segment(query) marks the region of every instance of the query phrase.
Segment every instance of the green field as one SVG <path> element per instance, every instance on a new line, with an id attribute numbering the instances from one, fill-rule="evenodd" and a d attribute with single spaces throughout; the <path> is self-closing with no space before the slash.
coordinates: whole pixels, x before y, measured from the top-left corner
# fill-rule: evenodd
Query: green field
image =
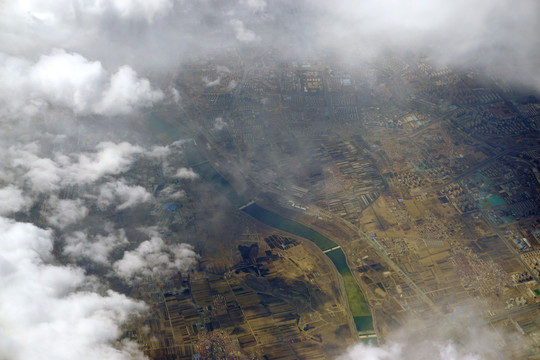
<path id="1" fill-rule="evenodd" d="M 341 249 L 338 249 L 325 253 L 332 261 L 341 275 L 343 279 L 350 309 L 353 316 L 358 331 L 373 330 L 373 323 L 370 309 L 362 292 L 354 278 L 346 262 L 345 255 Z"/>

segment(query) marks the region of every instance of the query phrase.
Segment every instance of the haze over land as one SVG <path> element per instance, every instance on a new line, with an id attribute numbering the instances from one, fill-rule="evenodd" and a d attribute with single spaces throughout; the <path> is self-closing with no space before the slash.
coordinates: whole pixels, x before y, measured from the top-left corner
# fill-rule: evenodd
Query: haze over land
<path id="1" fill-rule="evenodd" d="M 146 131 L 145 116 L 154 109 L 183 108 L 185 94 L 178 89 L 174 79 L 189 75 L 189 63 L 237 50 L 253 57 L 264 57 L 267 52 L 284 61 L 303 59 L 315 62 L 322 59 L 360 68 L 375 63 L 389 52 L 404 57 L 424 57 L 436 66 L 456 68 L 466 73 L 481 73 L 483 78 L 495 77 L 520 90 L 540 92 L 540 2 L 532 0 L 514 2 L 502 0 L 450 1 L 357 1 L 173 0 L 5 1 L 0 4 L 0 310 L 0 359 L 114 359 L 145 358 L 136 342 L 121 338 L 125 322 L 148 315 L 148 305 L 121 292 L 121 288 L 151 278 L 158 282 L 179 271 L 186 272 L 197 267 L 200 255 L 188 240 L 191 236 L 188 230 L 171 240 L 161 224 L 149 224 L 140 210 L 171 199 L 184 199 L 189 188 L 203 179 L 181 160 L 184 141 L 160 142 Z M 479 325 L 478 341 L 448 342 L 449 333 L 434 331 L 432 344 L 415 347 L 415 339 L 396 332 L 395 341 L 378 349 L 352 348 L 343 358 L 403 359 L 418 358 L 415 351 L 424 351 L 442 359 L 489 359 L 500 349 L 494 334 Z M 145 186 L 139 167 L 152 168 L 169 181 L 170 186 L 151 192 Z M 219 209 L 209 208 L 209 232 L 219 234 L 223 225 Z M 227 129 L 229 118 L 216 117 L 208 131 L 218 132 Z M 118 213 L 137 222 L 136 227 L 112 216 L 103 221 L 102 213 Z M 200 79 L 200 87 L 209 88 L 220 85 L 220 77 Z M 219 199 L 196 201 L 193 207 L 213 206 Z M 299 145 L 295 155 L 310 154 L 310 150 Z M 268 157 L 280 163 L 282 154 L 268 153 Z M 225 67 L 216 70 L 223 77 L 232 70 Z M 238 84 L 230 81 L 231 92 Z"/>

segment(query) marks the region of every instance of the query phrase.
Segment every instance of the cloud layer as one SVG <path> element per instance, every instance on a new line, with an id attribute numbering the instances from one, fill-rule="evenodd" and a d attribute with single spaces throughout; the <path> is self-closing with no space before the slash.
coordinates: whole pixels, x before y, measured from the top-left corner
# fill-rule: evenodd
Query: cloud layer
<path id="1" fill-rule="evenodd" d="M 74 358 L 101 359 L 133 359 L 144 358 L 137 344 L 129 341 L 117 341 L 122 333 L 121 328 L 130 317 L 144 314 L 147 309 L 145 304 L 108 289 L 107 281 L 112 277 L 131 283 L 150 276 L 159 281 L 178 271 L 186 271 L 197 265 L 198 256 L 189 245 L 180 243 L 165 243 L 153 229 L 148 239 L 139 244 L 132 251 L 125 251 L 131 244 L 135 244 L 139 237 L 129 238 L 124 229 L 111 222 L 101 223 L 95 211 L 126 211 L 140 204 L 153 202 L 154 197 L 132 177 L 131 183 L 125 178 L 136 161 L 143 159 L 158 166 L 165 163 L 173 151 L 179 150 L 177 145 L 145 147 L 123 142 L 104 141 L 79 152 L 62 152 L 59 145 L 70 138 L 37 134 L 32 141 L 16 143 L 0 151 L 1 183 L 9 184 L 0 188 L 0 304 L 0 358 L 17 359 L 70 359 Z M 104 279 L 86 275 L 83 265 L 88 267 L 89 261 L 109 272 Z M 6 218 L 16 214 L 33 220 L 36 224 L 21 222 Z M 52 248 L 58 248 L 63 255 L 63 259 L 56 259 Z M 182 194 L 182 190 L 177 188 L 169 195 Z M 53 150 L 49 149 L 51 137 Z M 31 207 L 35 213 L 29 216 Z M 55 242 L 60 237 L 63 241 Z"/>
<path id="2" fill-rule="evenodd" d="M 462 66 L 478 66 L 519 83 L 540 88 L 538 71 L 540 52 L 540 4 L 534 0 L 524 0 L 517 3 L 506 0 L 451 1 L 441 0 L 426 1 L 368 0 L 359 1 L 339 0 L 330 2 L 323 0 L 307 1 L 213 0 L 192 2 L 176 0 L 137 1 L 103 0 L 86 1 L 66 0 L 62 2 L 26 0 L 7 2 L 4 6 L 5 15 L 0 22 L 0 43 L 4 44 L 3 68 L 19 83 L 26 78 L 24 69 L 31 69 L 39 80 L 41 71 L 50 66 L 65 64 L 69 66 L 55 83 L 77 91 L 80 97 L 65 96 L 65 91 L 57 88 L 50 96 L 60 103 L 70 105 L 77 109 L 102 113 L 126 112 L 134 104 L 147 104 L 160 100 L 164 94 L 136 76 L 138 69 L 167 74 L 177 72 L 180 62 L 228 47 L 249 46 L 263 50 L 273 47 L 290 55 L 299 56 L 329 52 L 353 62 L 372 60 L 387 51 L 408 52 L 422 52 L 440 62 Z M 78 87 L 84 81 L 98 85 L 85 89 Z M 113 98 L 121 100 L 118 106 L 111 108 Z M 129 99 L 124 98 L 128 88 L 134 90 Z M 67 74 L 76 73 L 77 77 L 66 79 Z"/>
<path id="3" fill-rule="evenodd" d="M 117 181 L 104 184 L 100 187 L 97 202 L 97 206 L 105 208 L 114 203 L 120 203 L 116 206 L 116 210 L 123 210 L 151 200 L 152 195 L 146 191 L 146 189 L 139 185 L 133 186 L 126 184 L 125 180 L 117 180 Z"/>
<path id="4" fill-rule="evenodd" d="M 129 168 L 137 156 L 145 151 L 142 147 L 125 142 L 120 143 L 104 142 L 97 144 L 94 151 L 83 152 L 78 154 L 69 154 L 55 153 L 48 156 L 43 154 L 42 148 L 36 141 L 25 144 L 18 143 L 9 147 L 0 166 L 4 167 L 5 173 L 0 175 L 0 179 L 14 173 L 24 179 L 34 191 L 43 192 L 56 190 L 63 186 L 78 184 L 86 184 L 94 182 L 105 176 L 120 174 Z"/>
<path id="5" fill-rule="evenodd" d="M 127 281 L 131 281 L 137 278 L 146 278 L 150 277 L 156 280 L 160 280 L 179 271 L 186 271 L 196 266 L 199 257 L 188 244 L 182 244 L 166 245 L 162 238 L 153 229 L 149 233 L 151 237 L 149 240 L 144 241 L 134 250 L 125 252 L 123 258 L 114 263 L 113 267 L 117 275 Z"/>
<path id="6" fill-rule="evenodd" d="M 66 236 L 66 243 L 63 249 L 63 253 L 73 259 L 87 259 L 102 265 L 109 266 L 111 261 L 109 256 L 113 250 L 119 247 L 127 245 L 129 242 L 125 232 L 123 229 L 114 230 L 112 224 L 106 224 L 104 228 L 107 235 L 98 234 L 92 237 L 85 232 L 80 230 L 74 232 Z"/>
<path id="7" fill-rule="evenodd" d="M 76 267 L 59 265 L 54 263 L 52 232 L 27 223 L 19 223 L 0 217 L 0 232 L 2 236 L 0 243 L 0 304 L 0 357 L 6 359 L 72 359 L 76 358 L 95 359 L 123 359 L 143 357 L 135 345 L 127 342 L 123 344 L 115 342 L 121 333 L 120 326 L 131 315 L 139 313 L 147 309 L 144 304 L 110 290 L 102 292 L 95 289 L 96 280 L 85 275 L 83 270 Z"/>
<path id="8" fill-rule="evenodd" d="M 314 37 L 338 53 L 355 58 L 373 58 L 388 50 L 403 52 L 421 52 L 442 63 L 463 67 L 476 66 L 487 69 L 492 74 L 540 89 L 540 78 L 536 70 L 540 64 L 540 40 L 536 35 L 540 30 L 540 2 L 527 0 L 516 3 L 505 0 L 480 0 L 473 3 L 464 0 L 450 1 L 439 0 L 429 1 L 415 0 L 406 2 L 391 0 L 382 1 L 368 0 L 357 2 L 338 0 L 331 3 L 318 1 L 316 5 L 325 16 L 320 16 Z"/>
<path id="9" fill-rule="evenodd" d="M 32 202 L 32 200 L 22 192 L 23 191 L 14 185 L 10 185 L 0 189 L 0 216 L 8 215 L 19 211 L 28 209 Z"/>
<path id="10" fill-rule="evenodd" d="M 398 329 L 391 332 L 386 343 L 378 347 L 369 346 L 360 343 L 349 348 L 343 355 L 339 356 L 336 360 L 411 360 L 422 359 L 445 360 L 475 360 L 504 359 L 508 358 L 508 354 L 515 350 L 517 355 L 529 346 L 524 339 L 516 334 L 500 333 L 493 329 L 479 316 L 480 312 L 478 307 L 472 304 L 468 304 L 456 309 L 453 313 L 445 315 L 429 314 L 422 314 L 422 319 L 414 318 L 412 314 L 407 321 Z"/>
<path id="11" fill-rule="evenodd" d="M 67 108 L 78 114 L 122 115 L 130 113 L 139 108 L 149 106 L 163 99 L 164 95 L 162 91 L 153 89 L 148 80 L 139 78 L 135 71 L 127 65 L 120 67 L 115 74 L 109 75 L 99 61 L 91 61 L 76 53 L 70 53 L 60 49 L 54 49 L 47 55 L 42 55 L 35 64 L 23 58 L 0 54 L 0 102 L 3 116 L 17 117 L 22 114 L 29 115 L 34 115 L 51 107 Z"/>

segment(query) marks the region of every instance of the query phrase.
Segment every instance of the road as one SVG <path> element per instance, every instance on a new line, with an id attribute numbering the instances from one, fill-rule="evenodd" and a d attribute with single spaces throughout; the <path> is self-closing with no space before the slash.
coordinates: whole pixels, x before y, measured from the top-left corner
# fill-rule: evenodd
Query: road
<path id="1" fill-rule="evenodd" d="M 325 211 L 321 209 L 320 212 L 337 222 L 338 221 L 342 223 L 354 231 L 366 240 L 368 244 L 372 247 L 381 258 L 388 266 L 402 277 L 407 284 L 416 294 L 421 299 L 434 310 L 438 311 L 436 306 L 431 300 L 397 264 L 393 260 L 389 258 L 384 250 L 379 247 L 377 243 L 372 239 L 364 233 L 356 226 L 348 221 L 342 218 L 337 218 L 331 214 L 329 214 Z M 358 281 L 355 276 L 354 272 L 353 275 L 358 284 Z M 347 253 L 344 251 L 345 255 L 347 259 Z"/>
<path id="2" fill-rule="evenodd" d="M 385 251 L 380 248 L 372 239 L 363 232 L 359 232 L 370 245 L 378 254 L 382 258 L 383 258 L 388 265 L 403 278 L 409 287 L 427 304 L 431 307 L 435 309 L 435 305 L 429 298 L 414 282 L 397 264 L 386 255 Z"/>
<path id="3" fill-rule="evenodd" d="M 536 303 L 534 304 L 504 312 L 506 313 L 496 315 L 490 318 L 486 318 L 486 321 L 493 323 L 510 317 L 515 315 L 519 315 L 525 313 L 530 312 L 539 308 L 540 308 L 540 303 Z"/>

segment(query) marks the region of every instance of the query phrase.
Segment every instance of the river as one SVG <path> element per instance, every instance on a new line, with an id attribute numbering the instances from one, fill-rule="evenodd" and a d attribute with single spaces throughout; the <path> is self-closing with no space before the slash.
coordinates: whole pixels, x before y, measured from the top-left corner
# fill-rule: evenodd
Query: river
<path id="1" fill-rule="evenodd" d="M 374 333 L 372 316 L 371 311 L 361 290 L 352 274 L 343 251 L 335 242 L 309 227 L 264 208 L 253 202 L 246 206 L 241 206 L 248 203 L 249 199 L 242 198 L 229 183 L 210 163 L 201 153 L 192 142 L 185 144 L 184 149 L 188 165 L 215 188 L 218 192 L 226 196 L 228 200 L 247 214 L 259 221 L 269 226 L 306 239 L 310 240 L 323 251 L 334 249 L 325 253 L 333 263 L 343 279 L 348 302 L 356 327 L 359 333 L 367 334 Z M 156 128 L 170 128 L 171 125 L 156 115 L 151 122 L 166 122 L 160 126 L 154 123 Z"/>

